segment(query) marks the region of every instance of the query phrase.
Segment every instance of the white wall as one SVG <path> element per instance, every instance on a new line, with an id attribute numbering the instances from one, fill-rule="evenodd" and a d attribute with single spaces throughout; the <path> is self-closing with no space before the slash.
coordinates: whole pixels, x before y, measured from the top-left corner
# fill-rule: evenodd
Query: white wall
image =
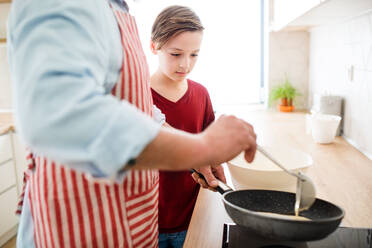
<path id="1" fill-rule="evenodd" d="M 309 33 L 305 31 L 297 31 L 295 32 L 271 32 L 269 35 L 269 52 L 268 87 L 269 92 L 272 87 L 282 82 L 287 74 L 290 81 L 295 88 L 299 90 L 302 95 L 296 98 L 294 103 L 297 109 L 303 109 L 307 108 L 308 90 L 308 75 L 309 43 Z"/>
<path id="2" fill-rule="evenodd" d="M 7 109 L 11 108 L 11 92 L 10 77 L 9 68 L 7 60 L 7 50 L 5 44 L 6 43 L 0 43 L 0 109 Z"/>
<path id="3" fill-rule="evenodd" d="M 309 80 L 309 91 L 311 95 L 326 93 L 343 96 L 345 100 L 344 119 L 344 134 L 347 139 L 361 150 L 369 155 L 372 155 L 372 133 L 371 129 L 372 125 L 372 11 L 367 13 L 353 18 L 336 25 L 328 26 L 322 26 L 312 29 L 310 35 Z M 354 67 L 354 78 L 351 82 L 348 78 L 348 69 L 352 64 Z"/>
<path id="4" fill-rule="evenodd" d="M 11 108 L 11 87 L 10 82 L 9 67 L 7 61 L 7 51 L 5 42 L 0 42 L 0 109 L 5 109 Z M 0 40 L 6 38 L 6 23 L 8 15 L 10 8 L 10 3 L 0 3 Z"/>

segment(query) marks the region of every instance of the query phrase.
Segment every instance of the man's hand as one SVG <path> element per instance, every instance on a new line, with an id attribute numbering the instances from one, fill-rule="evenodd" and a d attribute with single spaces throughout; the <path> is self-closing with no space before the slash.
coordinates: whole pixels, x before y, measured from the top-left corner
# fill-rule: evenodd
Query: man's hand
<path id="1" fill-rule="evenodd" d="M 219 165 L 214 167 L 208 166 L 202 167 L 197 171 L 204 175 L 203 176 L 206 180 L 206 181 L 199 177 L 198 173 L 193 173 L 192 176 L 195 181 L 200 184 L 203 188 L 207 188 L 213 191 L 217 191 L 215 189 L 218 185 L 217 179 L 221 180 L 222 182 L 226 183 L 226 179 L 224 173 L 223 166 Z"/>
<path id="2" fill-rule="evenodd" d="M 211 159 L 208 164 L 215 166 L 228 161 L 237 156 L 240 152 L 244 151 L 245 155 L 245 159 L 249 162 L 252 162 L 254 158 L 256 150 L 256 135 L 254 131 L 253 126 L 243 120 L 233 116 L 222 115 L 219 119 L 211 124 L 205 131 L 200 134 L 205 144 L 208 156 Z"/>

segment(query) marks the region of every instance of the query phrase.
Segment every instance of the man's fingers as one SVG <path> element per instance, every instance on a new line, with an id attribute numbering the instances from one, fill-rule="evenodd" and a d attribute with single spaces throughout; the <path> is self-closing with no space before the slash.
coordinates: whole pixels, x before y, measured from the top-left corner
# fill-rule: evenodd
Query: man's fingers
<path id="1" fill-rule="evenodd" d="M 210 187 L 214 188 L 218 186 L 218 183 L 214 175 L 213 174 L 210 166 L 205 167 L 201 168 L 200 169 L 200 173 L 202 173 L 207 183 Z"/>
<path id="2" fill-rule="evenodd" d="M 218 191 L 214 188 L 210 187 L 208 187 L 208 189 L 214 192 L 216 192 Z"/>
<path id="3" fill-rule="evenodd" d="M 257 136 L 255 132 L 254 131 L 254 127 L 250 124 L 246 122 L 243 120 L 241 120 L 244 124 L 246 128 L 247 136 L 244 137 L 247 137 L 246 143 L 247 147 L 244 152 L 245 152 L 245 158 L 248 162 L 252 162 L 254 159 L 257 144 L 256 143 Z"/>
<path id="4" fill-rule="evenodd" d="M 217 166 L 212 169 L 213 171 L 214 176 L 223 182 L 226 183 L 226 180 L 223 168 L 220 164 L 219 166 Z M 217 182 L 217 184 L 216 187 L 218 184 Z"/>
<path id="5" fill-rule="evenodd" d="M 194 181 L 198 183 L 199 176 L 194 172 L 194 173 L 191 174 L 191 175 L 194 180 Z"/>
<path id="6" fill-rule="evenodd" d="M 254 141 L 252 137 L 251 140 L 251 146 L 246 150 L 243 152 L 245 153 L 244 156 L 247 162 L 251 163 L 254 159 L 257 147 L 257 145 L 255 141 L 255 139 Z"/>
<path id="7" fill-rule="evenodd" d="M 204 188 L 208 188 L 208 186 L 206 182 L 204 181 L 206 180 L 201 179 L 197 173 L 192 173 L 192 177 L 195 181 L 195 182 L 199 184 Z"/>
<path id="8" fill-rule="evenodd" d="M 199 177 L 198 182 L 203 188 L 208 188 L 209 187 L 207 183 L 204 181 L 206 180 L 204 180 L 200 178 Z"/>

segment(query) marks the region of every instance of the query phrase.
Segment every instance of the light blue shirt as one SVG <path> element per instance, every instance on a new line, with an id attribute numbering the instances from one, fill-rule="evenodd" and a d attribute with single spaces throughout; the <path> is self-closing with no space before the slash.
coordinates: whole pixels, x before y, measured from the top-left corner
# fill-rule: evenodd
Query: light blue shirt
<path id="1" fill-rule="evenodd" d="M 37 154 L 44 155 L 79 170 L 88 172 L 97 177 L 115 175 L 131 158 L 136 158 L 148 143 L 152 141 L 159 131 L 160 125 L 125 101 L 120 101 L 114 97 L 110 93 L 119 76 L 123 58 L 120 34 L 115 18 L 106 0 L 13 0 L 12 6 L 8 22 L 8 46 L 9 60 L 13 85 L 13 96 L 17 129 L 26 143 Z M 27 196 L 21 217 L 17 247 L 33 247 L 33 225 L 30 212 Z M 119 8 L 125 6 L 118 0 L 110 0 L 114 7 Z"/>

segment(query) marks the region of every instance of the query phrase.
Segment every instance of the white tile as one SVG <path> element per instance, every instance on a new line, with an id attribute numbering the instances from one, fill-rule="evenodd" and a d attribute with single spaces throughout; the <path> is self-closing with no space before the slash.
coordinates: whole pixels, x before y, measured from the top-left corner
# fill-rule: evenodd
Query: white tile
<path id="1" fill-rule="evenodd" d="M 370 12 L 368 16 L 369 18 L 369 30 L 372 37 L 372 12 Z"/>
<path id="2" fill-rule="evenodd" d="M 360 43 L 352 43 L 350 47 L 351 47 L 351 64 L 360 69 L 364 68 L 365 66 L 365 55 L 363 49 L 363 48 Z"/>
<path id="3" fill-rule="evenodd" d="M 309 70 L 310 94 L 328 92 L 335 95 L 340 95 L 345 98 L 344 121 L 344 131 L 347 136 L 366 151 L 372 154 L 372 134 L 370 126 L 372 122 L 372 14 L 367 14 L 345 23 L 341 23 L 332 27 L 320 27 L 312 29 L 310 39 Z M 347 76 L 347 69 L 350 65 L 354 65 L 355 69 L 353 82 L 349 82 Z M 308 96 L 311 100 L 312 95 Z"/>
<path id="4" fill-rule="evenodd" d="M 5 108 L 11 108 L 11 101 L 12 103 L 11 94 L 10 75 L 8 62 L 7 59 L 7 55 L 6 46 L 1 44 L 0 49 L 0 109 Z"/>
<path id="5" fill-rule="evenodd" d="M 370 42 L 365 44 L 365 49 L 366 53 L 365 60 L 365 69 L 372 72 L 372 41 Z"/>
<path id="6" fill-rule="evenodd" d="M 362 42 L 371 41 L 372 39 L 372 35 L 370 25 L 371 25 L 370 18 L 368 15 L 364 15 L 356 18 L 349 22 L 350 30 L 350 34 L 349 32 L 350 38 L 350 42 L 354 43 L 358 42 Z"/>

